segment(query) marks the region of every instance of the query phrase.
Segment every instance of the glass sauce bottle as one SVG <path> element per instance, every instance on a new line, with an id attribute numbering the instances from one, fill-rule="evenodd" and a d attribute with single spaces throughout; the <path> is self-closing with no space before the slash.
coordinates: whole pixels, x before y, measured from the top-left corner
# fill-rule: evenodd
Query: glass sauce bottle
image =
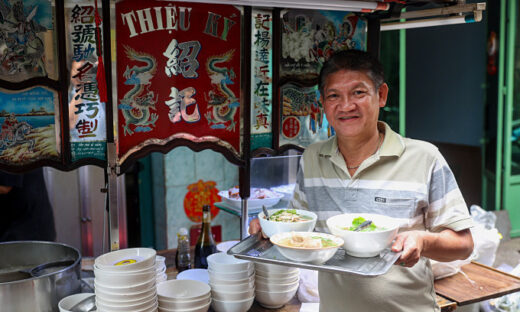
<path id="1" fill-rule="evenodd" d="M 201 231 L 195 247 L 194 268 L 201 268 L 208 269 L 207 257 L 212 254 L 217 252 L 215 242 L 211 232 L 211 214 L 209 205 L 203 205 L 203 219 Z"/>
<path id="2" fill-rule="evenodd" d="M 179 232 L 177 233 L 178 241 L 177 251 L 175 257 L 175 262 L 176 268 L 179 273 L 183 271 L 191 268 L 190 245 L 189 236 L 188 232 L 186 228 L 180 228 Z"/>

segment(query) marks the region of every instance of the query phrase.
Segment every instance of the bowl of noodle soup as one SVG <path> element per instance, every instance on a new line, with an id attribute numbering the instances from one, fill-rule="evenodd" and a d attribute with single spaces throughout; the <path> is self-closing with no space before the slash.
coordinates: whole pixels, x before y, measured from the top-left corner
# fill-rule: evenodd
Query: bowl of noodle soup
<path id="1" fill-rule="evenodd" d="M 283 233 L 278 233 L 270 237 L 270 241 L 274 244 L 280 253 L 289 260 L 300 262 L 306 262 L 316 264 L 322 264 L 329 260 L 344 243 L 343 239 L 334 235 L 325 233 L 311 232 L 285 232 Z"/>
<path id="2" fill-rule="evenodd" d="M 269 220 L 266 219 L 264 213 L 261 212 L 257 215 L 263 232 L 268 238 L 278 233 L 295 231 L 296 232 L 306 232 L 313 231 L 317 220 L 317 215 L 313 212 L 305 210 L 293 209 L 269 209 L 268 212 L 269 216 Z"/>

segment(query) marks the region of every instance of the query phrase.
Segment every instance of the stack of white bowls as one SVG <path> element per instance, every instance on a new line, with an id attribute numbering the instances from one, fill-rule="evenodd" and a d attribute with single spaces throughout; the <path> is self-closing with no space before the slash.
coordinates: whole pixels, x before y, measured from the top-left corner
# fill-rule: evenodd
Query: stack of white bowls
<path id="1" fill-rule="evenodd" d="M 156 274 L 155 263 L 156 251 L 149 248 L 131 248 L 116 251 L 104 254 L 95 259 L 94 268 L 95 279 L 94 280 L 96 299 L 97 312 L 153 312 L 157 311 L 157 305 Z"/>
<path id="2" fill-rule="evenodd" d="M 254 283 L 255 279 L 254 266 L 251 262 L 239 259 L 221 252 L 210 255 L 207 259 L 208 263 L 209 285 L 211 286 L 212 300 L 212 307 L 215 312 L 244 312 L 249 310 L 253 303 L 255 298 L 255 292 Z"/>
<path id="3" fill-rule="evenodd" d="M 256 262 L 255 265 L 255 270 L 256 288 L 255 292 L 256 298 L 259 304 L 267 308 L 280 308 L 290 301 L 294 296 L 298 290 L 300 275 L 299 269 L 290 267 L 271 264 L 261 263 Z"/>
<path id="4" fill-rule="evenodd" d="M 211 290 L 208 284 L 194 280 L 168 280 L 157 285 L 159 308 L 159 312 L 207 312 L 211 303 Z"/>
<path id="5" fill-rule="evenodd" d="M 161 256 L 156 256 L 155 268 L 156 270 L 156 280 L 157 284 L 159 283 L 167 280 L 166 267 L 165 261 L 165 257 Z"/>

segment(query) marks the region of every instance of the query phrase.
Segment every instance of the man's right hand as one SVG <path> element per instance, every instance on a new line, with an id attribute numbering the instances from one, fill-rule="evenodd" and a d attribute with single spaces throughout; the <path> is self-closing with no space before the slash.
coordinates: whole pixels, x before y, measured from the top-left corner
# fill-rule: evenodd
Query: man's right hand
<path id="1" fill-rule="evenodd" d="M 249 224 L 249 228 L 248 231 L 250 235 L 252 235 L 256 234 L 261 231 L 261 228 L 260 223 L 258 218 L 255 218 L 251 220 Z"/>

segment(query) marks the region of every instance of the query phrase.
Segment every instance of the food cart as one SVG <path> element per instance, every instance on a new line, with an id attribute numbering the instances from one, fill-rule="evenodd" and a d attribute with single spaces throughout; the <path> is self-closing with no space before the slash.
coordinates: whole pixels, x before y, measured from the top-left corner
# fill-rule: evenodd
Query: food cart
<path id="1" fill-rule="evenodd" d="M 357 48 L 379 55 L 380 31 L 440 24 L 467 23 L 481 20 L 485 4 L 454 3 L 450 6 L 406 12 L 406 1 L 328 1 L 317 6 L 310 1 L 193 1 L 177 2 L 124 0 L 93 2 L 56 0 L 52 5 L 45 1 L 36 1 L 31 10 L 20 8 L 25 15 L 9 22 L 7 37 L 16 32 L 24 41 L 8 40 L 0 75 L 0 85 L 4 100 L 0 106 L 3 119 L 15 124 L 6 126 L 1 138 L 0 170 L 20 172 L 47 165 L 62 170 L 72 170 L 88 163 L 105 169 L 110 250 L 120 249 L 116 178 L 138 159 L 152 152 L 166 153 L 178 146 L 186 146 L 195 151 L 210 149 L 220 153 L 239 168 L 241 207 L 239 213 L 241 238 L 245 238 L 251 182 L 251 164 L 256 157 L 281 155 L 288 151 L 302 151 L 308 144 L 330 136 L 333 132 L 326 122 L 316 88 L 316 78 L 323 60 L 335 50 Z M 2 16 L 15 9 L 14 5 L 0 8 Z M 513 287 L 493 293 L 493 297 L 519 288 Z M 30 103 L 27 109 L 19 103 Z"/>

